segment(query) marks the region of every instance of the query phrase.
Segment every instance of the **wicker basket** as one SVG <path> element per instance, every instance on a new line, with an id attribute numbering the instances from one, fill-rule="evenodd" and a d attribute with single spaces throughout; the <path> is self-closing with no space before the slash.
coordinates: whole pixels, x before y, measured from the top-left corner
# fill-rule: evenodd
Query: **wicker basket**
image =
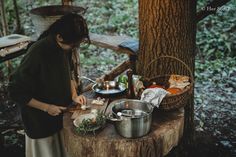
<path id="1" fill-rule="evenodd" d="M 177 58 L 172 56 L 162 56 L 155 59 L 154 59 L 148 64 L 146 69 L 145 72 L 147 72 L 151 65 L 159 60 L 166 58 L 174 60 L 183 65 L 187 70 L 189 74 L 190 81 L 190 85 L 188 86 L 180 93 L 172 95 L 168 95 L 164 98 L 163 99 L 159 107 L 159 109 L 167 111 L 172 110 L 174 110 L 185 106 L 186 105 L 191 93 L 193 89 L 194 79 L 193 74 L 190 68 L 184 62 Z M 170 74 L 166 74 L 164 75 L 159 75 L 155 77 L 149 78 L 145 75 L 144 84 L 146 87 L 150 85 L 151 85 L 152 82 L 156 82 L 158 85 L 162 85 L 163 86 L 168 87 L 169 85 L 168 81 L 171 75 Z M 177 75 L 181 75 L 183 76 L 185 75 L 179 74 Z"/>

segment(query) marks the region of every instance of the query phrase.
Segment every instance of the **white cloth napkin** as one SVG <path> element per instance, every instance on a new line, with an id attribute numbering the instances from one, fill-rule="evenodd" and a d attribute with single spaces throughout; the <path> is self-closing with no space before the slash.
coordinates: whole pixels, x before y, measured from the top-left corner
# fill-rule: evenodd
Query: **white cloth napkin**
<path id="1" fill-rule="evenodd" d="M 157 107 L 159 107 L 160 104 L 163 99 L 169 92 L 164 89 L 160 88 L 148 88 L 150 89 L 145 89 L 142 94 L 141 96 L 141 100 L 144 101 L 151 103 Z"/>

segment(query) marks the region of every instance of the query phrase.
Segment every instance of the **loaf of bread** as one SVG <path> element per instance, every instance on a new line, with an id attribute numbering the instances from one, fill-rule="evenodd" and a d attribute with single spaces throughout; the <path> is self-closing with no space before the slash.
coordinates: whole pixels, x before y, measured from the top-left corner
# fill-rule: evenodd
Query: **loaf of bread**
<path id="1" fill-rule="evenodd" d="M 169 79 L 169 88 L 178 88 L 183 89 L 187 87 L 189 84 L 190 86 L 189 78 L 188 76 L 176 75 L 171 75 Z"/>

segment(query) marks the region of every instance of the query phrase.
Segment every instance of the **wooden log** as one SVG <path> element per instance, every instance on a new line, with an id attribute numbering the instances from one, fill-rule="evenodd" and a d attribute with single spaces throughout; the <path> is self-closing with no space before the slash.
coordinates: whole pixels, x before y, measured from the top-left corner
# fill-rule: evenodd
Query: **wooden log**
<path id="1" fill-rule="evenodd" d="M 125 41 L 130 40 L 134 40 L 131 37 L 127 36 L 116 36 L 106 35 L 102 35 L 91 33 L 90 33 L 89 37 L 90 35 L 91 44 L 93 44 L 100 47 L 105 48 L 107 48 L 113 50 L 118 53 L 124 53 L 130 55 L 136 55 L 133 52 L 127 49 L 119 47 L 118 45 Z"/>
<path id="2" fill-rule="evenodd" d="M 177 145 L 183 134 L 184 118 L 183 110 L 181 110 L 170 112 L 161 112 L 157 110 L 154 110 L 153 115 L 153 120 L 150 133 L 147 135 L 140 138 L 133 139 L 129 139 L 122 137 L 116 132 L 115 127 L 111 124 L 107 124 L 106 127 L 95 135 L 80 135 L 75 131 L 75 127 L 73 126 L 70 113 L 65 114 L 63 122 L 64 124 L 64 137 L 66 150 L 67 150 L 71 157 L 81 157 L 79 156 L 88 157 L 142 157 L 159 157 L 167 155 L 172 148 Z M 83 114 L 84 110 L 80 112 Z M 108 112 L 111 107 L 109 106 Z"/>

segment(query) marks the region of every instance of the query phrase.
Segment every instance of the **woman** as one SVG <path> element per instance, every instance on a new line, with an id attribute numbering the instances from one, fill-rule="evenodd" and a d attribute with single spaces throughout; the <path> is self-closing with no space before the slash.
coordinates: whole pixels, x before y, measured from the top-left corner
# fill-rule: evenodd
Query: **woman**
<path id="1" fill-rule="evenodd" d="M 86 22 L 83 17 L 77 14 L 71 13 L 63 16 L 49 27 L 29 49 L 27 54 L 23 59 L 20 65 L 11 77 L 9 88 L 10 96 L 20 105 L 22 118 L 24 124 L 26 135 L 26 157 L 62 157 L 66 156 L 63 148 L 61 135 L 63 112 L 69 104 L 73 101 L 80 104 L 86 104 L 86 98 L 82 95 L 77 95 L 76 89 L 72 79 L 72 75 L 71 71 L 73 69 L 71 56 L 74 48 L 79 47 L 80 43 L 85 40 L 90 41 Z"/>

